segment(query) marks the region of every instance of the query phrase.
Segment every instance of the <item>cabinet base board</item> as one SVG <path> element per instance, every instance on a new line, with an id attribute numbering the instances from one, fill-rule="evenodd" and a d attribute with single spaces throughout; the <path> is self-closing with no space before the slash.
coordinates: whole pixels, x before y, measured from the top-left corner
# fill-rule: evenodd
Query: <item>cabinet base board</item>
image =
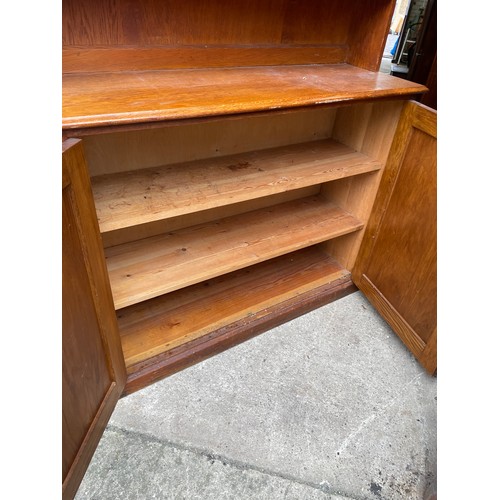
<path id="1" fill-rule="evenodd" d="M 267 308 L 260 314 L 244 318 L 229 325 L 224 326 L 208 334 L 137 364 L 129 367 L 126 385 L 122 397 L 141 389 L 155 382 L 235 346 L 240 343 L 322 306 L 346 296 L 358 290 L 352 281 L 349 273 L 331 282 L 279 303 Z"/>

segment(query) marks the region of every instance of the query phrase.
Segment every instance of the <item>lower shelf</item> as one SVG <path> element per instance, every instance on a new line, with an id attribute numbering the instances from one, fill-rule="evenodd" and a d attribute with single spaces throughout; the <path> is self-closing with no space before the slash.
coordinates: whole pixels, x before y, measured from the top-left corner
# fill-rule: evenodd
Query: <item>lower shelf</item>
<path id="1" fill-rule="evenodd" d="M 364 225 L 360 220 L 320 196 L 312 196 L 233 216 L 109 248 L 105 251 L 115 308 L 120 309 L 249 266 L 361 229 Z"/>
<path id="2" fill-rule="evenodd" d="M 329 302 L 338 291 L 352 285 L 349 272 L 318 247 L 310 247 L 305 249 L 209 280 L 169 294 L 119 310 L 117 314 L 129 380 L 125 393 L 129 393 L 165 376 L 274 326 L 299 315 L 323 303 Z"/>

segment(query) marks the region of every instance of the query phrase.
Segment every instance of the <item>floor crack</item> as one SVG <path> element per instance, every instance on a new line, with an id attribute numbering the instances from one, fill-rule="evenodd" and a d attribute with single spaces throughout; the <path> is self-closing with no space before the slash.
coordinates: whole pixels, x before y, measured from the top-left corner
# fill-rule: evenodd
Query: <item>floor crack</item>
<path id="1" fill-rule="evenodd" d="M 364 500 L 364 498 L 353 496 L 337 490 L 326 482 L 318 484 L 300 479 L 290 475 L 236 460 L 204 449 L 182 443 L 175 442 L 165 439 L 160 439 L 157 437 L 149 434 L 122 428 L 113 424 L 108 424 L 106 431 L 116 432 L 126 436 L 132 436 L 139 439 L 160 444 L 164 446 L 182 451 L 186 451 L 204 457 L 208 460 L 213 461 L 219 461 L 224 465 L 228 465 L 239 470 L 244 471 L 250 470 L 272 477 L 278 478 L 321 491 L 326 494 L 341 497 L 346 500 Z"/>

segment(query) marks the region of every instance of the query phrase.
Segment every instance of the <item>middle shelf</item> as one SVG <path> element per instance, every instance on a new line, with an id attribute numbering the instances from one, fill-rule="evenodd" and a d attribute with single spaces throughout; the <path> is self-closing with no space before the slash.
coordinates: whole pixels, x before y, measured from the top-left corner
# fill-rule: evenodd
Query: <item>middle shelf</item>
<path id="1" fill-rule="evenodd" d="M 151 237 L 111 247 L 105 250 L 112 291 L 116 310 L 218 276 L 361 229 L 364 223 L 322 196 L 317 195 L 282 203 Z"/>

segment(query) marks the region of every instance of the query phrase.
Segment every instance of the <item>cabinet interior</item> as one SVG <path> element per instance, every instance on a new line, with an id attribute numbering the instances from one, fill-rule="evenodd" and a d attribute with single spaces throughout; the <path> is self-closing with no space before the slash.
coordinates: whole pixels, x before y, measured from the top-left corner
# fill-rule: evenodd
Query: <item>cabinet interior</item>
<path id="1" fill-rule="evenodd" d="M 62 14 L 62 115 L 63 137 L 83 139 L 127 369 L 126 394 L 245 339 L 354 290 L 350 276 L 375 197 L 404 99 L 425 91 L 423 86 L 378 72 L 396 0 L 283 0 L 278 2 L 229 0 L 99 1 L 64 0 Z"/>
<path id="2" fill-rule="evenodd" d="M 289 111 L 282 111 L 172 123 L 161 127 L 84 136 L 85 151 L 127 369 L 131 373 L 171 351 L 200 340 L 243 319 L 263 315 L 270 306 L 290 300 L 300 301 L 302 294 L 348 280 L 375 196 L 402 105 L 398 100 Z"/>

